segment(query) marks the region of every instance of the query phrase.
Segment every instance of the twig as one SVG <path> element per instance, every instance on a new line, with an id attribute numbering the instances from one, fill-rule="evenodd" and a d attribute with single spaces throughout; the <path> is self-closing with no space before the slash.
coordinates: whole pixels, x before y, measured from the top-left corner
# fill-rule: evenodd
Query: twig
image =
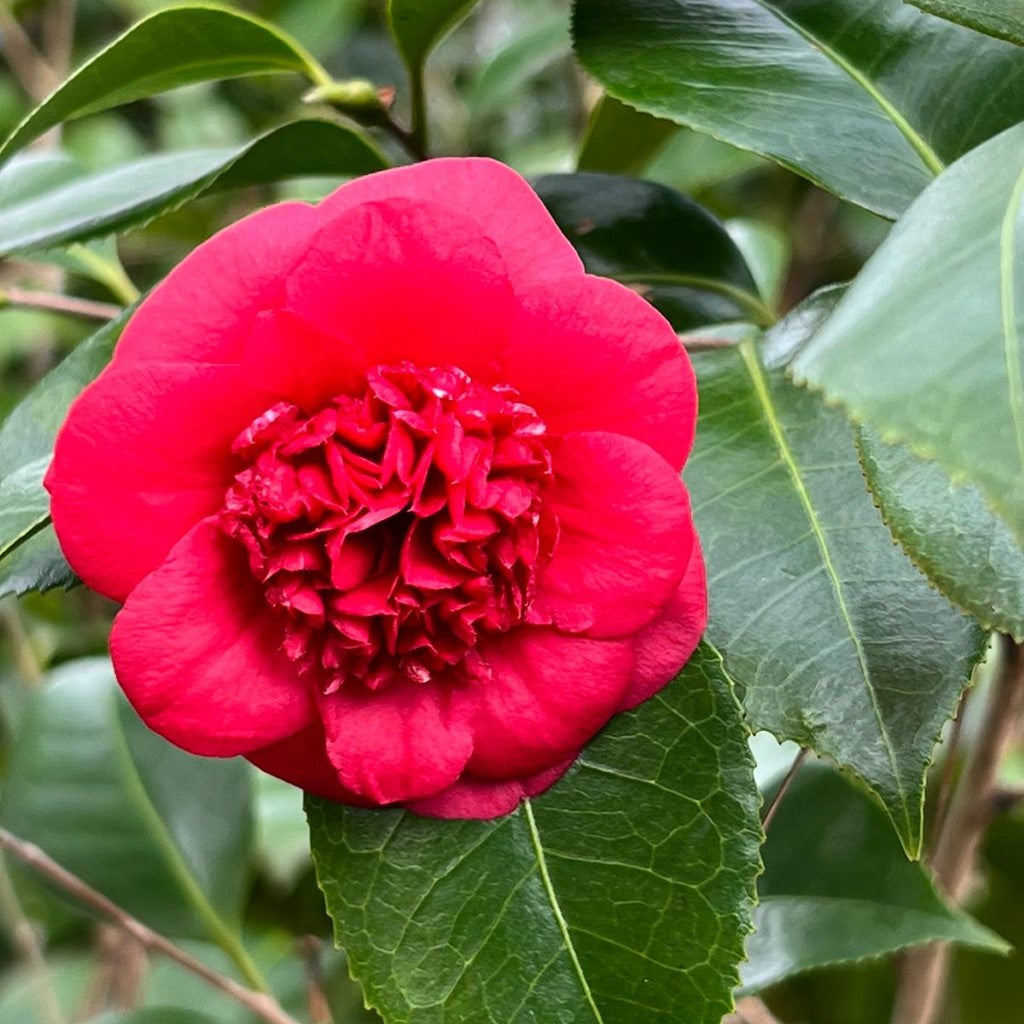
<path id="1" fill-rule="evenodd" d="M 1001 761 L 1013 740 L 1024 704 L 1024 648 L 1002 634 L 999 638 L 1001 663 L 990 694 L 978 737 L 965 766 L 962 778 L 951 800 L 948 813 L 935 845 L 931 866 L 937 882 L 955 904 L 962 902 L 968 888 L 982 839 L 996 807 L 996 775 Z M 893 1024 L 934 1024 L 938 1017 L 945 992 L 949 953 L 948 944 L 935 944 L 906 954 L 892 1019 Z"/>
<path id="2" fill-rule="evenodd" d="M 50 0 L 41 13 L 41 32 L 42 52 L 48 65 L 60 80 L 66 77 L 70 68 L 74 39 L 75 16 L 76 0 Z"/>
<path id="3" fill-rule="evenodd" d="M 0 620 L 7 634 L 18 673 L 25 685 L 31 689 L 39 688 L 43 680 L 43 670 L 35 653 L 16 604 L 0 604 Z"/>
<path id="4" fill-rule="evenodd" d="M 785 796 L 810 751 L 805 747 L 798 753 L 766 812 L 762 821 L 762 831 L 767 832 Z"/>
<path id="5" fill-rule="evenodd" d="M 942 832 L 945 823 L 952 791 L 955 772 L 955 765 L 960 743 L 967 705 L 971 690 L 967 689 L 964 693 L 951 729 L 940 781 L 932 830 L 932 834 L 936 839 Z"/>
<path id="6" fill-rule="evenodd" d="M 48 1024 L 64 1024 L 64 1016 L 44 954 L 35 929 L 23 912 L 7 868 L 5 859 L 0 853 L 0 910 L 7 926 L 14 946 L 30 973 L 35 986 L 41 1019 Z"/>
<path id="7" fill-rule="evenodd" d="M 59 84 L 59 75 L 35 46 L 30 38 L 8 7 L 7 0 L 0 0 L 0 48 L 9 67 L 24 91 L 35 101 L 41 100 Z"/>
<path id="8" fill-rule="evenodd" d="M 50 311 L 88 318 L 103 320 L 110 320 L 121 314 L 122 308 L 113 304 L 78 298 L 64 295 L 12 287 L 6 287 L 0 291 L 0 308 L 11 305 Z"/>
<path id="9" fill-rule="evenodd" d="M 312 1024 L 333 1024 L 333 1018 L 325 992 L 323 972 L 320 956 L 321 942 L 315 935 L 305 935 L 299 942 L 299 946 L 305 968 L 309 1014 Z"/>
<path id="10" fill-rule="evenodd" d="M 754 997 L 746 997 L 737 1003 L 735 1012 L 724 1018 L 722 1024 L 780 1024 L 778 1018 L 772 1013 L 761 999 Z"/>
<path id="11" fill-rule="evenodd" d="M 163 954 L 247 1008 L 269 1024 L 300 1024 L 297 1020 L 285 1012 L 269 993 L 258 993 L 213 970 L 164 937 L 158 934 L 53 860 L 38 847 L 19 838 L 0 827 L 0 848 L 5 849 L 77 900 L 107 918 L 149 950 Z"/>

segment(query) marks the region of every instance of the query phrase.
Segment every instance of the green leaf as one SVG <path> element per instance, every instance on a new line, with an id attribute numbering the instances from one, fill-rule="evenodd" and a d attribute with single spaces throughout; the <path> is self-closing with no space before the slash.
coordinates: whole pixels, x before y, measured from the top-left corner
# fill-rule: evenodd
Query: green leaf
<path id="1" fill-rule="evenodd" d="M 756 932 L 747 941 L 748 962 L 741 967 L 742 992 L 755 992 L 790 976 L 817 967 L 883 955 L 933 941 L 949 941 L 1005 954 L 1010 946 L 960 910 L 948 906 L 938 894 L 927 873 L 918 865 L 907 861 L 880 807 L 834 771 L 819 764 L 803 767 L 778 809 L 763 849 L 764 873 L 758 881 L 759 903 L 755 911 Z"/>
<path id="2" fill-rule="evenodd" d="M 399 810 L 363 810 L 307 797 L 314 860 L 338 941 L 348 952 L 350 970 L 363 986 L 366 999 L 392 1024 L 449 1021 L 556 1021 L 565 1024 L 642 1020 L 651 1024 L 717 1024 L 730 1006 L 758 868 L 759 829 L 751 760 L 739 709 L 717 657 L 702 646 L 676 681 L 637 710 L 618 717 L 591 743 L 569 774 L 548 792 L 496 821 L 444 821 L 421 818 Z"/>
<path id="3" fill-rule="evenodd" d="M 757 293 L 755 282 L 740 252 L 720 222 L 696 202 L 662 185 L 613 175 L 582 173 L 544 176 L 534 181 L 534 187 L 567 238 L 577 248 L 589 272 L 617 279 L 639 291 L 681 331 L 708 324 L 743 319 L 769 322 L 773 317 Z"/>
<path id="4" fill-rule="evenodd" d="M 989 35 L 1024 46 L 1024 10 L 1020 0 L 906 0 L 926 12 L 966 26 Z"/>
<path id="5" fill-rule="evenodd" d="M 406 64 L 414 73 L 421 69 L 431 50 L 465 17 L 479 0 L 388 0 L 386 11 L 390 29 Z"/>
<path id="6" fill-rule="evenodd" d="M 575 0 L 574 33 L 578 57 L 609 93 L 651 114 L 666 117 L 772 159 L 849 200 L 889 217 L 897 217 L 944 165 L 1024 117 L 1024 53 L 1004 41 L 983 38 L 962 27 L 934 20 L 896 0 L 829 0 Z"/>
<path id="7" fill-rule="evenodd" d="M 237 11 L 209 4 L 195 4 L 161 10 L 137 23 L 79 69 L 26 117 L 0 148 L 0 162 L 50 128 L 65 121 L 196 82 L 276 72 L 296 72 L 320 85 L 331 80 L 313 58 L 295 41 L 270 24 Z"/>
<path id="8" fill-rule="evenodd" d="M 561 8 L 552 8 L 541 12 L 485 62 L 480 65 L 468 90 L 467 99 L 475 116 L 480 116 L 500 109 L 508 104 L 510 97 L 519 95 L 529 81 L 560 60 L 567 58 L 572 54 L 568 10 Z"/>
<path id="9" fill-rule="evenodd" d="M 886 444 L 874 431 L 863 427 L 858 433 L 858 445 L 865 475 L 888 527 L 915 564 L 954 603 L 985 626 L 1024 641 L 1024 554 L 1003 522 L 992 513 L 976 487 L 953 484 L 937 462 L 918 458 L 904 446 Z"/>
<path id="10" fill-rule="evenodd" d="M 10 755 L 0 808 L 2 826 L 43 848 L 54 859 L 158 931 L 169 935 L 207 937 L 225 946 L 236 945 L 252 840 L 250 775 L 244 762 L 191 757 L 149 732 L 122 698 L 107 659 L 87 659 L 63 664 L 33 697 Z"/>
<path id="11" fill-rule="evenodd" d="M 604 95 L 598 101 L 591 113 L 578 157 L 577 170 L 584 171 L 631 174 L 639 174 L 670 138 L 680 130 L 675 123 L 644 113 L 617 100 L 613 96 Z"/>
<path id="12" fill-rule="evenodd" d="M 188 150 L 145 157 L 114 168 L 63 179 L 51 187 L 41 186 L 18 202 L 0 205 L 0 256 L 88 239 L 143 223 L 205 193 L 268 183 L 299 175 L 357 175 L 383 169 L 387 163 L 371 143 L 355 131 L 333 122 L 305 119 L 280 126 L 240 147 Z M 0 171 L 0 193 L 9 170 L 21 171 L 16 162 Z"/>
<path id="13" fill-rule="evenodd" d="M 0 429 L 0 596 L 70 584 L 75 579 L 64 559 L 49 521 L 49 498 L 42 486 L 42 478 L 51 456 L 55 437 L 74 398 L 108 363 L 114 346 L 130 315 L 130 310 L 85 341 L 34 386 L 10 414 Z"/>
<path id="14" fill-rule="evenodd" d="M 873 426 L 888 442 L 903 441 L 919 454 L 937 460 L 954 481 L 974 484 L 1024 543 L 1024 384 L 1021 330 L 1024 325 L 1024 210 L 1024 125 L 1020 125 L 985 144 L 951 167 L 918 199 L 864 267 L 833 314 L 794 360 L 793 375 L 843 404 L 855 420 Z"/>
<path id="15" fill-rule="evenodd" d="M 257 854 L 263 868 L 277 886 L 286 891 L 293 886 L 300 875 L 311 866 L 309 831 L 304 811 L 302 790 L 258 770 L 254 775 L 257 834 Z"/>
<path id="16" fill-rule="evenodd" d="M 842 413 L 825 407 L 818 397 L 791 385 L 781 370 L 792 349 L 810 334 L 835 301 L 834 291 L 817 295 L 768 334 L 760 353 L 750 342 L 694 357 L 701 397 L 696 446 L 685 473 L 707 562 L 711 613 L 708 637 L 725 655 L 727 671 L 745 691 L 743 700 L 752 725 L 809 747 L 852 770 L 881 797 L 910 856 L 920 851 L 925 774 L 939 731 L 954 709 L 982 649 L 983 633 L 943 599 L 895 545 L 867 491 L 857 460 L 852 429 Z"/>

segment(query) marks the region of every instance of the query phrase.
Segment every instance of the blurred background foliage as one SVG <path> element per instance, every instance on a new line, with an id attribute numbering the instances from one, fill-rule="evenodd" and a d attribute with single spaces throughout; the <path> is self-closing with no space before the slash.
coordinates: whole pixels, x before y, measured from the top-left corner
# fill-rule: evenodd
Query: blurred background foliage
<path id="1" fill-rule="evenodd" d="M 322 1024 L 324 999 L 338 1024 L 371 1020 L 329 939 L 329 925 L 311 865 L 300 793 L 239 764 L 196 762 L 144 731 L 118 694 L 102 657 L 114 606 L 79 587 L 0 604 L 4 628 L 0 680 L 0 823 L 28 837 L 138 916 L 228 974 L 236 970 L 224 949 L 240 936 L 286 1008 L 311 1024 Z M 529 176 L 580 169 L 634 174 L 681 190 L 723 219 L 768 294 L 786 310 L 821 284 L 850 279 L 886 234 L 888 222 L 830 196 L 774 164 L 710 138 L 651 118 L 628 117 L 581 72 L 571 55 L 568 4 L 554 0 L 487 0 L 439 46 L 427 65 L 433 154 L 490 154 Z M 67 1020 L 83 1019 L 105 1009 L 147 1004 L 199 1009 L 221 1022 L 246 1022 L 246 1013 L 170 963 L 154 959 L 9 863 L 0 885 L 0 1023 L 52 1024 L 41 1011 L 31 970 L 21 965 L 11 940 L 11 891 L 45 936 L 50 974 Z M 302 111 L 302 84 L 292 75 L 190 87 L 69 123 L 58 143 L 84 167 L 99 170 L 151 152 L 240 143 Z M 0 65 L 0 134 L 7 135 L 50 83 L 17 65 L 15 34 L 28 33 L 61 74 L 95 52 L 139 18 L 168 5 L 162 0 L 0 0 L 0 33 L 7 62 Z M 249 0 L 228 5 L 269 19 L 296 37 L 338 79 L 362 78 L 395 91 L 395 114 L 406 119 L 409 101 L 403 68 L 385 29 L 382 0 Z M 337 185 L 337 180 L 305 179 L 203 197 L 118 238 L 117 254 L 131 280 L 144 291 L 212 232 L 262 204 L 285 197 L 315 199 Z M 773 987 L 765 999 L 787 1022 L 866 1024 L 887 1019 L 897 964 L 876 961 L 816 970 Z M 0 416 L 92 328 L 78 319 L 11 307 L 0 309 Z M 1013 803 L 990 830 L 971 912 L 1012 943 L 1024 947 L 1024 812 Z M 1024 1020 L 1024 975 L 1015 959 L 959 950 L 950 1023 L 987 1024 Z M 0 287 L 64 284 L 69 293 L 106 302 L 118 297 L 79 268 L 14 258 L 0 264 Z M 1023 748 L 1006 765 L 1008 792 L 1024 786 Z M 392 138 L 376 140 L 396 162 L 406 158 Z M 893 840 L 885 829 L 859 837 L 866 845 Z"/>

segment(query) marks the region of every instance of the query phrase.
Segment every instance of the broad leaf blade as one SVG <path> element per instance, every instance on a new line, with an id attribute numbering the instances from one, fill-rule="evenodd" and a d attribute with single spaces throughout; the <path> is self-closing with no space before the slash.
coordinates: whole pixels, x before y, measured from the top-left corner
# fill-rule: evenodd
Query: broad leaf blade
<path id="1" fill-rule="evenodd" d="M 274 26 L 237 11 L 208 4 L 196 4 L 159 11 L 137 23 L 84 65 L 27 116 L 0 148 L 1 161 L 53 126 L 66 121 L 192 83 L 273 72 L 300 73 L 318 83 L 327 77 L 308 53 Z"/>
<path id="2" fill-rule="evenodd" d="M 45 850 L 50 856 L 145 922 L 166 934 L 201 937 L 236 926 L 241 914 L 245 875 L 251 852 L 250 778 L 244 762 L 194 758 L 165 743 L 138 723 L 123 727 L 128 714 L 107 660 L 89 659 L 62 665 L 35 696 L 12 751 L 0 809 L 0 823 Z M 211 828 L 208 808 L 216 808 L 216 828 Z M 137 757 L 143 746 L 146 760 Z"/>
<path id="3" fill-rule="evenodd" d="M 893 542 L 866 489 L 856 455 L 853 432 L 843 415 L 787 381 L 778 365 L 832 305 L 828 294 L 799 310 L 767 337 L 768 367 L 749 342 L 732 349 L 699 354 L 694 360 L 702 398 L 697 443 L 685 472 L 708 565 L 711 617 L 707 636 L 724 653 L 728 672 L 745 691 L 744 704 L 753 725 L 816 750 L 855 772 L 881 797 L 909 854 L 916 856 L 920 848 L 925 775 L 941 725 L 951 716 L 981 650 L 983 633 L 936 593 Z"/>
<path id="4" fill-rule="evenodd" d="M 42 486 L 42 472 L 51 457 L 55 437 L 72 401 L 109 361 L 115 343 L 127 321 L 130 311 L 102 328 L 79 346 L 41 380 L 15 408 L 0 429 L 0 596 L 70 584 L 75 579 L 64 559 L 49 521 L 49 498 Z"/>
<path id="5" fill-rule="evenodd" d="M 858 431 L 858 445 L 865 476 L 889 528 L 919 569 L 954 603 L 985 626 L 1024 641 L 1024 555 L 1005 523 L 991 512 L 977 488 L 953 484 L 937 462 L 918 458 L 904 446 L 887 444 L 873 431 L 865 427 Z"/>
<path id="6" fill-rule="evenodd" d="M 301 120 L 278 127 L 240 147 L 190 150 L 149 156 L 111 169 L 63 179 L 52 187 L 41 186 L 19 201 L 0 205 L 0 256 L 79 241 L 138 225 L 205 193 L 273 182 L 300 175 L 357 175 L 383 169 L 387 164 L 371 143 L 355 131 L 335 123 L 317 120 Z M 0 172 L 0 191 L 7 173 L 20 169 L 16 161 Z"/>
<path id="7" fill-rule="evenodd" d="M 604 95 L 599 100 L 591 113 L 578 157 L 577 170 L 584 171 L 629 174 L 639 174 L 654 156 L 679 129 L 674 122 L 647 114 L 617 100 L 613 96 Z"/>
<path id="8" fill-rule="evenodd" d="M 579 252 L 589 272 L 617 279 L 641 292 L 679 331 L 737 319 L 769 321 L 771 314 L 758 295 L 755 282 L 741 254 L 722 224 L 700 205 L 666 186 L 607 174 L 579 173 L 543 176 L 534 182 L 534 187 L 563 232 Z"/>
<path id="9" fill-rule="evenodd" d="M 431 51 L 475 6 L 479 0 L 396 0 L 388 0 L 386 11 L 389 25 L 400 52 L 408 67 L 413 70 L 420 69 Z"/>
<path id="10" fill-rule="evenodd" d="M 393 1024 L 461 1020 L 557 1020 L 564 1024 L 642 1020 L 657 1024 L 716 1024 L 729 1008 L 758 864 L 758 825 L 751 762 L 738 707 L 716 656 L 701 647 L 679 678 L 657 697 L 611 723 L 560 784 L 512 814 L 493 821 L 436 821 L 398 811 L 364 810 L 308 799 L 314 858 L 337 936 L 368 999 Z"/>
<path id="11" fill-rule="evenodd" d="M 954 481 L 974 484 L 1020 541 L 1024 543 L 1024 387 L 1022 343 L 1024 317 L 1024 126 L 1018 126 L 983 145 L 955 164 L 919 198 L 861 271 L 837 309 L 794 360 L 793 375 L 842 403 L 856 420 L 876 428 L 887 441 L 902 441 L 920 454 L 938 461 Z"/>
<path id="12" fill-rule="evenodd" d="M 1024 46 L 1024 8 L 1019 0 L 905 0 L 926 12 L 966 26 L 989 35 Z"/>
<path id="13" fill-rule="evenodd" d="M 880 956 L 911 946 L 936 941 L 953 942 L 1006 953 L 1008 945 L 960 910 L 947 906 L 924 870 L 906 859 L 880 807 L 834 771 L 818 764 L 803 768 L 779 808 L 763 848 L 765 871 L 758 881 L 759 903 L 755 911 L 756 932 L 747 941 L 748 962 L 740 968 L 744 992 L 758 991 L 785 978 L 816 967 Z"/>
<path id="14" fill-rule="evenodd" d="M 578 58 L 612 95 L 654 115 L 667 117 L 778 161 L 842 197 L 889 217 L 897 217 L 943 166 L 1024 116 L 1024 54 L 1014 46 L 929 17 L 896 0 L 813 0 L 575 0 L 574 32 Z"/>

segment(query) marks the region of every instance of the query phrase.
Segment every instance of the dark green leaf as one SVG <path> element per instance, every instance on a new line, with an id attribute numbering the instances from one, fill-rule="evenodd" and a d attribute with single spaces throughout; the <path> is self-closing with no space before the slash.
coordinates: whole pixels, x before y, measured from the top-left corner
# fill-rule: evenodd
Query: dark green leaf
<path id="1" fill-rule="evenodd" d="M 123 701 L 107 660 L 91 659 L 63 664 L 33 698 L 10 756 L 0 808 L 0 822 L 11 831 L 43 848 L 49 855 L 148 924 L 167 934 L 199 936 L 230 944 L 240 918 L 251 844 L 250 775 L 244 762 L 191 757 L 149 732 Z"/>
<path id="2" fill-rule="evenodd" d="M 716 656 L 701 647 L 679 678 L 655 698 L 611 723 L 555 788 L 504 818 L 490 821 L 437 821 L 396 810 L 362 810 L 308 798 L 315 864 L 336 932 L 370 1004 L 391 1024 L 449 1021 L 557 1021 L 561 1024 L 638 1021 L 654 1024 L 717 1024 L 730 1005 L 758 864 L 757 803 L 741 714 Z"/>
<path id="3" fill-rule="evenodd" d="M 1024 53 L 1009 44 L 927 16 L 896 0 L 812 0 L 575 0 L 574 33 L 578 57 L 611 94 L 650 113 L 672 119 L 778 161 L 841 196 L 891 218 L 899 215 L 942 167 L 1024 116 Z"/>
<path id="4" fill-rule="evenodd" d="M 166 9 L 140 21 L 70 76 L 17 127 L 0 149 L 1 161 L 53 126 L 92 113 L 192 83 L 257 74 L 288 71 L 302 74 L 319 85 L 330 79 L 308 53 L 272 25 L 237 11 L 203 3 Z"/>
<path id="5" fill-rule="evenodd" d="M 755 911 L 756 932 L 747 941 L 748 962 L 741 967 L 743 991 L 757 991 L 794 974 L 825 965 L 880 956 L 911 946 L 934 941 L 949 941 L 1006 953 L 1008 945 L 961 911 L 945 905 L 922 867 L 907 861 L 880 807 L 835 772 L 819 764 L 803 768 L 778 809 L 763 849 L 765 872 L 758 881 L 759 903 Z"/>
<path id="6" fill-rule="evenodd" d="M 605 94 L 596 104 L 591 114 L 581 146 L 577 166 L 579 171 L 639 174 L 670 137 L 680 130 L 675 123 L 644 113 Z"/>
<path id="7" fill-rule="evenodd" d="M 670 320 L 680 332 L 712 323 L 743 319 L 769 321 L 772 315 L 757 294 L 756 286 L 741 254 L 721 223 L 697 203 L 662 185 L 614 175 L 583 173 L 543 176 L 534 182 L 537 192 L 564 233 L 579 252 L 589 272 L 614 278 L 637 289 Z"/>
<path id="8" fill-rule="evenodd" d="M 810 300 L 767 336 L 762 354 L 750 342 L 695 357 L 701 397 L 697 444 L 685 471 L 708 565 L 711 619 L 707 636 L 724 652 L 728 672 L 745 691 L 744 702 L 752 724 L 818 751 L 854 771 L 881 797 L 909 854 L 916 856 L 920 848 L 925 773 L 939 730 L 952 713 L 982 648 L 983 633 L 944 600 L 895 545 L 867 491 L 857 460 L 852 429 L 843 415 L 786 381 L 780 366 L 834 304 L 834 295 L 825 293 Z"/>
<path id="9" fill-rule="evenodd" d="M 38 383 L 10 414 L 0 429 L 0 596 L 68 584 L 75 579 L 61 553 L 49 521 L 49 499 L 42 485 L 42 477 L 51 456 L 55 437 L 73 399 L 100 371 L 110 359 L 114 345 L 129 317 L 127 313 L 105 326 L 76 349 Z"/>
<path id="10" fill-rule="evenodd" d="M 283 125 L 240 147 L 189 150 L 146 157 L 115 168 L 64 179 L 52 186 L 41 185 L 20 201 L 0 204 L 0 256 L 79 241 L 143 223 L 204 193 L 273 182 L 299 175 L 352 176 L 383 169 L 387 164 L 371 143 L 353 130 L 328 121 L 305 120 Z M 8 172 L 21 169 L 16 161 L 0 172 L 0 195 Z"/>
<path id="11" fill-rule="evenodd" d="M 388 21 L 399 49 L 408 67 L 413 70 L 421 68 L 431 50 L 470 12 L 479 0 L 388 0 L 386 9 Z"/>
<path id="12" fill-rule="evenodd" d="M 863 427 L 858 433 L 858 444 L 867 481 L 893 534 L 920 570 L 953 602 L 984 625 L 1024 641 L 1024 555 L 1007 526 L 991 512 L 979 491 L 970 485 L 954 485 L 935 461 L 920 459 L 904 446 L 886 444 L 875 432 Z"/>
<path id="13" fill-rule="evenodd" d="M 982 32 L 1024 46 L 1024 8 L 1019 0 L 906 0 L 926 12 L 969 27 Z"/>
<path id="14" fill-rule="evenodd" d="M 988 142 L 955 164 L 916 201 L 861 271 L 835 312 L 793 361 L 794 376 L 842 403 L 856 421 L 875 427 L 887 442 L 902 441 L 919 454 L 937 460 L 955 482 L 973 483 L 1024 543 L 1024 386 L 1021 330 L 1024 323 L 1024 216 L 1024 124 Z"/>

